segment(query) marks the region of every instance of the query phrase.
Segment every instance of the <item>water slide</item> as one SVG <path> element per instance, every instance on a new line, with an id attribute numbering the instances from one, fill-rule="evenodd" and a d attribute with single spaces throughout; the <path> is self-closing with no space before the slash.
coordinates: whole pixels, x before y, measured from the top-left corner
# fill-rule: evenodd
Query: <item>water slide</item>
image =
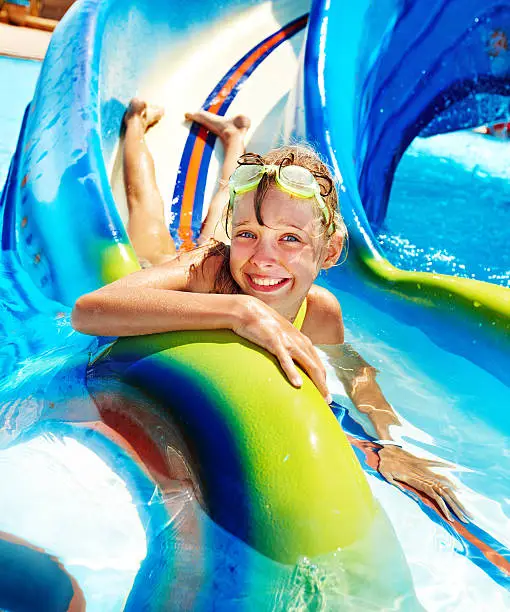
<path id="1" fill-rule="evenodd" d="M 416 596 L 402 598 L 404 609 L 455 610 L 503 610 L 509 607 L 508 441 L 509 423 L 509 291 L 486 283 L 398 270 L 386 261 L 371 233 L 384 218 L 393 174 L 403 152 L 417 134 L 476 126 L 499 117 L 481 116 L 479 105 L 470 104 L 474 95 L 509 95 L 509 59 L 505 49 L 494 48 L 494 32 L 509 32 L 510 12 L 506 2 L 469 1 L 345 2 L 188 2 L 185 7 L 168 1 L 88 0 L 76 3 L 55 33 L 33 100 L 26 112 L 18 146 L 2 196 L 2 261 L 6 306 L 1 325 L 9 341 L 3 355 L 2 410 L 2 554 L 26 568 L 40 562 L 55 599 L 45 609 L 56 609 L 64 601 L 93 610 L 211 609 L 211 600 L 224 609 L 351 609 L 384 608 L 402 585 L 385 575 L 389 593 L 348 590 L 337 558 L 303 559 L 290 566 L 262 554 L 207 517 L 182 491 L 163 499 L 150 476 L 163 469 L 156 438 L 161 424 L 153 413 L 152 429 L 136 428 L 113 411 L 101 419 L 85 382 L 85 360 L 102 348 L 69 329 L 69 309 L 78 296 L 138 267 L 124 227 L 127 215 L 122 185 L 119 131 L 127 101 L 136 94 L 166 107 L 165 119 L 148 134 L 170 230 L 177 241 L 190 242 L 196 234 L 215 184 L 220 160 L 214 139 L 183 123 L 184 111 L 202 107 L 224 115 L 242 112 L 253 118 L 247 148 L 259 151 L 297 137 L 314 142 L 342 180 L 342 210 L 350 232 L 349 260 L 320 280 L 342 303 L 349 341 L 380 370 L 380 384 L 402 419 L 401 444 L 415 453 L 448 461 L 457 466 L 448 472 L 472 516 L 469 524 L 446 523 L 430 500 L 391 486 L 377 474 L 377 457 L 369 427 L 349 404 L 340 384 L 331 379 L 337 416 L 358 456 L 373 494 L 384 509 L 404 555 Z M 9 594 L 11 609 L 24 609 L 19 587 Z M 416 211 L 417 223 L 426 220 L 426 211 Z"/>

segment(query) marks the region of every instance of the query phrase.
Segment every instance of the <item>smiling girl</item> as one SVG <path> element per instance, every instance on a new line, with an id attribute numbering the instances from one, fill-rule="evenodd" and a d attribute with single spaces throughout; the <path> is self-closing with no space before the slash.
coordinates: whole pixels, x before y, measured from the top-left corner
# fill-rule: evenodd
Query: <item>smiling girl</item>
<path id="1" fill-rule="evenodd" d="M 344 329 L 339 302 L 330 292 L 313 284 L 320 272 L 336 264 L 344 247 L 345 229 L 338 211 L 338 197 L 330 171 L 311 149 L 305 146 L 288 146 L 273 150 L 264 156 L 244 153 L 244 138 L 251 122 L 243 115 L 228 120 L 203 111 L 185 116 L 188 120 L 198 122 L 221 138 L 225 156 L 219 188 L 213 198 L 198 241 L 200 247 L 178 254 L 165 224 L 163 202 L 156 183 L 153 161 L 145 142 L 145 132 L 162 117 L 162 110 L 134 98 L 125 115 L 124 172 L 129 214 L 128 234 L 144 269 L 79 298 L 73 310 L 73 327 L 84 333 L 108 336 L 132 336 L 182 330 L 228 329 L 275 355 L 289 381 L 298 388 L 303 384 L 296 363 L 307 373 L 327 401 L 331 402 L 326 383 L 326 371 L 313 345 L 344 346 Z M 429 470 L 436 464 L 415 457 L 391 443 L 390 428 L 400 424 L 398 417 L 384 397 L 375 379 L 376 370 L 349 348 L 349 366 L 338 368 L 338 373 L 355 406 L 370 418 L 377 435 L 385 441 L 379 453 L 379 469 L 393 484 L 406 483 L 432 498 L 451 521 L 450 509 L 462 520 L 463 510 L 451 489 L 449 481 Z M 227 206 L 225 229 L 219 223 Z"/>

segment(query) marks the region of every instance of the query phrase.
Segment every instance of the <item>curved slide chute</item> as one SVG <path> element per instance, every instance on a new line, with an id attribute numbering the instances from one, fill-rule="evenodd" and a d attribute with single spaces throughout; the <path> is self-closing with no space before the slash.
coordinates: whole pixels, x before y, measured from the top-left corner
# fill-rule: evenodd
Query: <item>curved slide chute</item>
<path id="1" fill-rule="evenodd" d="M 491 349 L 507 353 L 510 334 L 510 292 L 507 288 L 469 279 L 400 270 L 387 262 L 372 232 L 384 219 L 394 174 L 400 158 L 414 138 L 428 128 L 435 133 L 476 126 L 497 119 L 496 106 L 470 103 L 475 95 L 494 94 L 502 97 L 510 95 L 510 54 L 507 49 L 510 29 L 510 7 L 502 0 L 440 0 L 430 3 L 416 0 L 375 3 L 363 0 L 354 6 L 339 2 L 316 2 L 310 20 L 303 92 L 306 112 L 306 126 L 301 130 L 319 145 L 343 180 L 343 209 L 362 274 L 391 292 L 419 304 L 440 310 L 442 314 L 457 320 L 464 319 L 464 329 L 491 344 Z M 428 211 L 416 211 L 417 222 L 426 222 Z M 466 353 L 471 349 L 467 347 L 458 349 Z M 491 368 L 484 359 L 481 365 Z"/>
<path id="2" fill-rule="evenodd" d="M 367 1 L 348 8 L 338 2 L 309 4 L 287 0 L 261 4 L 254 0 L 175 3 L 164 0 L 84 0 L 76 4 L 55 32 L 33 101 L 27 111 L 2 200 L 2 250 L 20 262 L 28 279 L 50 300 L 70 306 L 78 296 L 139 268 L 127 235 L 119 136 L 123 114 L 130 98 L 137 94 L 166 107 L 166 116 L 148 136 L 164 201 L 169 228 L 178 241 L 191 242 L 199 227 L 219 163 L 212 139 L 198 128 L 182 126 L 183 112 L 200 106 L 219 113 L 243 111 L 254 120 L 249 147 L 262 151 L 297 133 L 316 141 L 344 182 L 343 210 L 359 257 L 373 273 L 368 282 L 354 260 L 343 277 L 363 292 L 378 291 L 379 278 L 420 304 L 432 305 L 437 296 L 473 305 L 495 323 L 493 335 L 503 347 L 508 322 L 505 293 L 480 292 L 479 284 L 469 284 L 473 294 L 458 289 L 460 281 L 410 276 L 389 267 L 376 248 L 361 201 L 369 203 L 373 221 L 388 189 L 387 163 L 396 165 L 411 121 L 408 114 L 391 140 L 391 121 L 378 111 L 371 87 L 389 87 L 391 70 L 398 60 L 390 35 L 419 21 L 414 11 L 419 2 L 387 3 L 373 15 Z M 308 380 L 301 392 L 291 388 L 270 357 L 227 333 L 183 333 L 119 341 L 98 356 L 89 371 L 87 387 L 95 402 L 89 416 L 77 427 L 53 418 L 45 422 L 44 433 L 70 436 L 98 455 L 127 485 L 147 535 L 146 553 L 126 603 L 127 609 L 164 609 L 169 600 L 178 608 L 207 609 L 208 601 L 261 603 L 259 609 L 277 609 L 296 599 L 295 589 L 316 594 L 307 603 L 321 602 L 321 576 L 332 582 L 335 606 L 352 600 L 353 608 L 398 601 L 409 609 L 419 609 L 400 548 L 344 436 L 316 389 Z M 235 585 L 222 567 L 219 587 L 217 562 L 190 552 L 193 543 L 209 550 L 220 529 L 235 536 L 238 565 Z M 189 480 L 202 504 L 183 525 L 175 525 L 173 487 L 178 480 Z M 257 565 L 277 580 L 264 594 L 248 570 Z M 487 556 L 505 573 L 505 559 L 488 548 Z M 358 445 L 375 464 L 374 444 L 365 442 Z M 213 529 L 204 517 L 201 507 L 216 521 Z M 359 178 L 370 168 L 375 183 Z M 440 109 L 440 117 L 451 125 L 455 121 Z M 58 548 L 49 536 L 49 548 L 58 555 Z M 354 76 L 360 63 L 364 67 L 357 82 Z M 391 145 L 391 159 L 380 152 Z M 429 17 L 440 15 L 439 2 Z M 361 81 L 365 97 L 357 96 Z"/>

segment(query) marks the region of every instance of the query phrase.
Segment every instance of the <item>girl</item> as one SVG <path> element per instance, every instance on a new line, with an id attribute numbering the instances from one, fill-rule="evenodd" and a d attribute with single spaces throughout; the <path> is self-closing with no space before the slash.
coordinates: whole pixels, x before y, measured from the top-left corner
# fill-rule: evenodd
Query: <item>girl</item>
<path id="1" fill-rule="evenodd" d="M 144 139 L 146 131 L 161 119 L 163 111 L 134 98 L 125 116 L 124 171 L 129 213 L 128 233 L 144 269 L 78 299 L 72 314 L 74 328 L 84 333 L 108 336 L 132 336 L 179 330 L 228 329 L 274 354 L 291 383 L 297 387 L 303 385 L 296 363 L 308 374 L 327 401 L 331 402 L 326 383 L 326 372 L 313 345 L 332 345 L 343 353 L 344 331 L 340 305 L 330 292 L 313 284 L 320 271 L 336 264 L 343 249 L 346 230 L 338 212 L 338 201 L 333 178 L 328 169 L 310 148 L 301 146 L 282 147 L 262 156 L 244 153 L 244 138 L 250 123 L 248 118 L 241 115 L 229 120 L 203 111 L 185 117 L 201 124 L 221 138 L 225 153 L 220 186 L 213 198 L 199 238 L 200 248 L 178 254 L 164 221 L 163 202 L 156 183 L 153 161 Z M 392 483 L 404 482 L 432 498 L 451 521 L 449 507 L 462 520 L 463 510 L 451 489 L 449 481 L 429 470 L 436 464 L 413 456 L 397 446 L 389 445 L 391 426 L 399 425 L 399 420 L 375 381 L 375 370 L 352 350 L 347 349 L 348 367 L 339 368 L 339 375 L 355 406 L 371 419 L 378 437 L 385 441 L 379 453 L 379 471 Z M 227 201 L 226 223 L 231 243 L 226 245 L 227 236 L 217 230 Z"/>

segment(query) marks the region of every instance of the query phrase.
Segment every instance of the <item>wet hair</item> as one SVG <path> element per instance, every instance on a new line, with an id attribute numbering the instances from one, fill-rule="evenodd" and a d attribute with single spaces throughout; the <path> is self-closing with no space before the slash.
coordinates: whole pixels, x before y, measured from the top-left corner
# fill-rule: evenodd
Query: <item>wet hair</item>
<path id="1" fill-rule="evenodd" d="M 222 260 L 216 276 L 213 288 L 212 293 L 217 294 L 225 294 L 230 295 L 243 293 L 240 288 L 232 276 L 230 269 L 230 246 L 214 239 L 210 239 L 204 246 L 198 248 L 203 250 L 203 256 L 200 263 L 202 265 L 209 257 L 220 256 Z M 191 267 L 191 273 L 195 272 L 200 266 L 194 263 Z"/>
<path id="2" fill-rule="evenodd" d="M 302 166 L 312 173 L 320 186 L 321 194 L 327 208 L 328 214 L 326 219 L 317 202 L 315 208 L 324 230 L 324 234 L 331 234 L 335 231 L 339 231 L 345 240 L 347 231 L 339 210 L 339 201 L 333 174 L 327 165 L 309 144 L 293 144 L 273 149 L 263 156 L 251 153 L 244 154 L 238 161 L 239 165 L 254 163 L 279 166 L 294 165 Z M 261 210 L 263 202 L 268 191 L 271 187 L 276 185 L 276 175 L 265 173 L 260 181 L 255 192 L 254 205 L 256 219 L 260 225 L 264 225 Z M 227 235 L 231 224 L 235 200 L 229 202 L 225 222 L 225 227 Z"/>

